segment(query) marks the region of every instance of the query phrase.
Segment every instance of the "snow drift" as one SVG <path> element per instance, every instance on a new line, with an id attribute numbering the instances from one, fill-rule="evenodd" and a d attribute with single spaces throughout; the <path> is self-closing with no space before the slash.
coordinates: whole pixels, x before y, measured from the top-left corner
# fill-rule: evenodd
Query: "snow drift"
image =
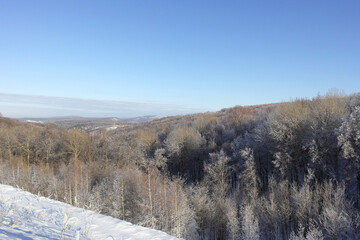
<path id="1" fill-rule="evenodd" d="M 155 239 L 159 240 L 172 239 L 178 239 L 158 230 L 141 227 L 124 221 L 83 209 L 72 206 L 61 202 L 38 196 L 32 194 L 10 186 L 0 184 L 0 239 L 55 239 L 119 239 L 123 240 L 128 239 Z"/>

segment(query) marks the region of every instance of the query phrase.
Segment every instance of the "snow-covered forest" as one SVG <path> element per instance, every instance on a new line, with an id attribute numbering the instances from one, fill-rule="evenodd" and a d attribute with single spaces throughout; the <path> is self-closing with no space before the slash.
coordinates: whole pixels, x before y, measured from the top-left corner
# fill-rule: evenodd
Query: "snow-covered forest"
<path id="1" fill-rule="evenodd" d="M 317 96 L 311 100 L 301 99 L 283 103 L 232 108 L 213 113 L 206 113 L 162 118 L 109 131 L 103 130 L 91 134 L 75 129 L 66 130 L 50 124 L 23 123 L 4 117 L 0 118 L 0 183 L 19 187 L 37 194 L 144 226 L 163 231 L 173 236 L 188 239 L 360 239 L 360 94 L 346 96 L 333 91 L 323 96 Z"/>

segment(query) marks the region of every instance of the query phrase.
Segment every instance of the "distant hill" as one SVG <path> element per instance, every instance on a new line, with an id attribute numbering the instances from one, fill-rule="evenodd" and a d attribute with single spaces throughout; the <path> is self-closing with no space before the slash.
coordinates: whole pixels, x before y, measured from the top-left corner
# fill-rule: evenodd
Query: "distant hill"
<path id="1" fill-rule="evenodd" d="M 143 116 L 128 118 L 107 117 L 103 118 L 84 117 L 78 116 L 61 116 L 45 118 L 17 118 L 17 120 L 24 122 L 46 122 L 65 121 L 72 121 L 77 120 L 77 121 L 81 120 L 86 121 L 110 121 L 115 122 L 113 121 L 120 122 L 144 122 L 152 120 L 158 118 L 157 116 L 149 115 L 147 116 Z"/>

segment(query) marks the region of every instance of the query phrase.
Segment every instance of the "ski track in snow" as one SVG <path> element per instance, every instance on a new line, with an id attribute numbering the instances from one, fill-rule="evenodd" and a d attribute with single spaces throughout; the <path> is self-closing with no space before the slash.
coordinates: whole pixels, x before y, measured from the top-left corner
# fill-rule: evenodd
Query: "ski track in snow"
<path id="1" fill-rule="evenodd" d="M 37 196 L 25 191 L 6 185 L 0 185 L 0 239 L 16 239 L 35 240 L 48 239 L 53 240 L 64 239 L 90 239 L 99 240 L 103 239 L 108 240 L 142 240 L 146 239 L 163 240 L 175 240 L 176 238 L 165 233 L 157 230 L 146 228 L 121 220 L 76 207 L 57 201 L 42 197 Z"/>

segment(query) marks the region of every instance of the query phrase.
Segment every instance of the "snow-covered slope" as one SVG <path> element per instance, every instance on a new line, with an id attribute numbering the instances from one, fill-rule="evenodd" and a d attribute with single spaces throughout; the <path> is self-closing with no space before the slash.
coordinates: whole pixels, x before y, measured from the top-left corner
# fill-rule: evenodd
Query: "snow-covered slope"
<path id="1" fill-rule="evenodd" d="M 118 219 L 99 214 L 46 198 L 37 196 L 10 186 L 0 184 L 0 239 L 63 239 L 123 239 L 156 239 L 160 240 L 171 239 L 178 239 L 163 232 L 138 226 Z"/>

